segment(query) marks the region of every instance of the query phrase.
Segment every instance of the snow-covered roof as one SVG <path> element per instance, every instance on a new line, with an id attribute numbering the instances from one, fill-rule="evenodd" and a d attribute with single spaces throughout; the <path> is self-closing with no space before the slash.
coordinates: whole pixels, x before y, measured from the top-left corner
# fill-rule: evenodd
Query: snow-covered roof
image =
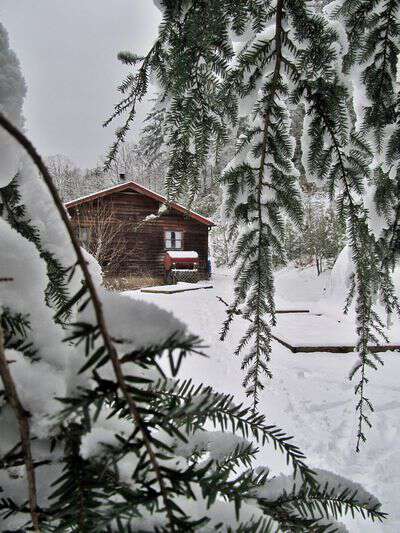
<path id="1" fill-rule="evenodd" d="M 166 205 L 171 208 L 210 227 L 215 226 L 214 222 L 198 213 L 195 212 L 188 209 L 182 205 L 175 202 L 168 203 L 167 198 L 133 181 L 128 181 L 123 183 L 86 195 L 65 203 L 65 207 L 68 209 L 107 195 L 112 193 L 130 189 L 142 194 L 159 202 Z"/>
<path id="2" fill-rule="evenodd" d="M 194 251 L 174 251 L 168 250 L 167 252 L 170 257 L 173 258 L 183 258 L 194 259 L 198 258 L 198 253 Z"/>

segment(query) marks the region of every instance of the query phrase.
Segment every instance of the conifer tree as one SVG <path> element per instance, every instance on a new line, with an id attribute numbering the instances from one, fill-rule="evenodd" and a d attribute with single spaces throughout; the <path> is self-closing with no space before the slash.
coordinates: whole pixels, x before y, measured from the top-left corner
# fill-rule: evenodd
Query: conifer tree
<path id="1" fill-rule="evenodd" d="M 383 323 L 376 309 L 377 297 L 382 301 L 388 315 L 399 311 L 391 273 L 398 247 L 400 215 L 397 172 L 398 150 L 397 116 L 398 90 L 396 85 L 398 21 L 397 1 L 367 0 L 363 1 L 341 0 L 331 3 L 294 0 L 202 1 L 179 0 L 159 1 L 164 20 L 157 41 L 145 59 L 124 53 L 122 60 L 137 67 L 136 74 L 128 77 L 121 87 L 126 98 L 116 107 L 115 116 L 129 109 L 127 124 L 118 133 L 110 158 L 124 137 L 134 114 L 135 100 L 143 97 L 150 74 L 155 74 L 164 106 L 164 118 L 170 162 L 167 184 L 170 195 L 177 196 L 185 189 L 194 195 L 199 183 L 199 170 L 214 142 L 223 143 L 230 126 L 243 114 L 252 118 L 249 128 L 243 135 L 236 155 L 220 177 L 224 192 L 224 212 L 237 236 L 235 247 L 235 299 L 230 306 L 222 337 L 226 334 L 234 316 L 238 314 L 248 319 L 249 327 L 236 352 L 244 352 L 243 366 L 246 370 L 244 384 L 256 407 L 264 375 L 270 377 L 271 329 L 275 321 L 273 270 L 274 258 L 283 259 L 283 220 L 285 216 L 298 224 L 301 219 L 301 203 L 298 191 L 299 172 L 290 125 L 293 106 L 305 109 L 302 140 L 302 162 L 307 178 L 319 180 L 337 203 L 340 220 L 346 224 L 348 241 L 352 252 L 353 269 L 345 310 L 355 302 L 359 360 L 352 375 L 360 375 L 356 387 L 359 424 L 357 448 L 365 438 L 364 425 L 370 425 L 368 413 L 373 406 L 366 392 L 367 370 L 383 363 L 369 348 L 385 335 Z M 359 96 L 365 93 L 370 101 L 364 110 Z M 383 233 L 377 236 L 376 225 L 384 227 Z M 329 3 L 325 15 L 320 9 Z"/>

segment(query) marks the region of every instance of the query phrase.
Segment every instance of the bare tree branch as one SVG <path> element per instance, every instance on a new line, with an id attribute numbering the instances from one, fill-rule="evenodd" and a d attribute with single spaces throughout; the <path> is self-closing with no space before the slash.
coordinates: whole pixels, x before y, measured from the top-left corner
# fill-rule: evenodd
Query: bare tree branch
<path id="1" fill-rule="evenodd" d="M 81 245 L 99 262 L 106 276 L 117 275 L 121 272 L 121 268 L 125 262 L 135 255 L 135 251 L 131 247 L 126 245 L 126 234 L 133 223 L 118 219 L 111 205 L 104 203 L 99 198 L 95 203 L 77 207 L 72 218 L 72 224 L 76 228 L 77 232 L 82 234 L 85 229 L 86 233 L 84 240 L 80 234 Z"/>
<path id="2" fill-rule="evenodd" d="M 2 327 L 0 322 L 0 375 L 3 383 L 6 396 L 8 401 L 14 410 L 18 422 L 22 448 L 28 484 L 29 504 L 33 527 L 35 532 L 40 532 L 39 525 L 39 516 L 37 502 L 37 495 L 35 474 L 31 448 L 29 419 L 30 415 L 24 408 L 20 401 L 17 390 L 10 371 L 8 365 L 5 355 L 4 340 L 4 335 Z"/>

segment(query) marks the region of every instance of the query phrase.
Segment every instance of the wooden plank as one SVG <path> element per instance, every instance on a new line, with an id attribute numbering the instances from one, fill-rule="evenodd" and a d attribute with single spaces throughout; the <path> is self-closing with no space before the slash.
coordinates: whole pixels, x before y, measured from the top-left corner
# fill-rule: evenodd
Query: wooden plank
<path id="1" fill-rule="evenodd" d="M 141 289 L 141 292 L 145 293 L 166 294 L 172 294 L 198 290 L 205 289 L 209 289 L 213 288 L 212 284 L 207 286 L 195 287 L 191 288 L 187 288 L 170 290 L 149 288 Z"/>
<path id="2" fill-rule="evenodd" d="M 343 354 L 348 353 L 356 353 L 356 346 L 300 346 L 293 346 L 281 339 L 274 335 L 271 335 L 272 338 L 287 348 L 293 353 L 314 353 L 318 352 L 335 353 L 339 353 Z M 388 345 L 369 346 L 369 350 L 373 353 L 378 353 L 390 351 L 400 351 L 400 345 L 386 344 Z"/>
<path id="3" fill-rule="evenodd" d="M 338 312 L 331 315 L 307 313 L 301 314 L 281 314 L 277 316 L 277 322 L 272 330 L 273 338 L 293 353 L 348 353 L 355 353 L 358 340 L 356 329 L 355 318 L 346 316 Z M 397 323 L 385 332 L 389 340 L 379 339 L 377 344 L 371 343 L 369 349 L 374 352 L 400 351 L 400 331 Z"/>
<path id="4" fill-rule="evenodd" d="M 283 309 L 281 310 L 276 310 L 275 313 L 278 314 L 287 314 L 304 313 L 310 313 L 310 310 L 306 309 Z"/>

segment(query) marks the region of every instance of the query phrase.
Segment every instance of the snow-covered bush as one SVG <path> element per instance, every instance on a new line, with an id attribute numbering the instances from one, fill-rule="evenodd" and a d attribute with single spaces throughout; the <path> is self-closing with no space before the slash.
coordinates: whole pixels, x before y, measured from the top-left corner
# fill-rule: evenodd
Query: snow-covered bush
<path id="1" fill-rule="evenodd" d="M 0 94 L 0 125 L 12 133 L 2 150 L 16 152 L 15 139 L 19 139 L 40 169 L 44 183 L 28 159 L 23 159 L 15 176 L 14 157 L 6 158 L 7 166 L 2 168 L 0 235 L 0 530 L 4 532 L 195 531 L 316 531 L 330 531 L 335 518 L 351 509 L 373 519 L 382 519 L 379 502 L 359 487 L 325 472 L 309 470 L 303 455 L 284 433 L 248 408 L 234 403 L 233 398 L 176 378 L 182 359 L 187 356 L 198 357 L 202 344 L 175 317 L 153 305 L 108 292 L 101 286 L 101 272 L 95 260 L 81 250 L 46 169 L 28 141 L 8 120 L 20 125 L 21 116 L 13 116 L 14 109 Z M 258 445 L 268 442 L 285 455 L 293 468 L 293 476 L 272 478 L 267 469 L 253 467 Z M 14 65 L 14 97 L 22 99 L 24 85 L 2 27 L 0 57 Z"/>

